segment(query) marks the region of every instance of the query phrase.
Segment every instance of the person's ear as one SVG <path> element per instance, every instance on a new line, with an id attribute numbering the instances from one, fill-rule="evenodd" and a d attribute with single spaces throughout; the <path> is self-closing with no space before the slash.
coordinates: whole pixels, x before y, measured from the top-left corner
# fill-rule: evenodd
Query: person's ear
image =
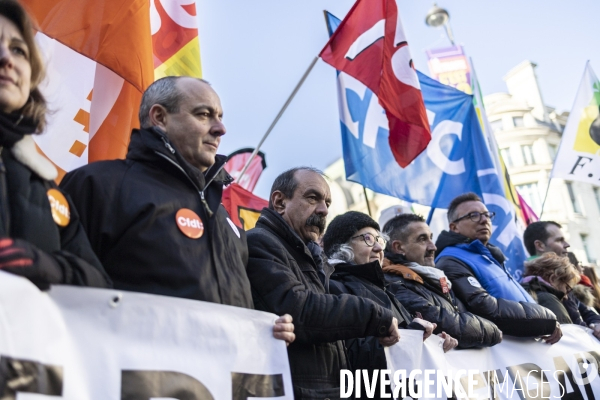
<path id="1" fill-rule="evenodd" d="M 286 200 L 287 200 L 284 194 L 280 191 L 276 190 L 271 195 L 271 199 L 270 197 L 271 202 L 273 205 L 274 210 L 281 215 L 285 212 L 286 204 Z"/>
<path id="2" fill-rule="evenodd" d="M 402 242 L 398 240 L 395 240 L 391 242 L 392 251 L 397 254 L 406 255 L 404 250 L 402 246 Z"/>
<path id="3" fill-rule="evenodd" d="M 536 240 L 535 239 L 534 244 L 536 251 L 536 253 L 542 253 L 545 251 L 546 245 L 540 240 Z"/>
<path id="4" fill-rule="evenodd" d="M 154 104 L 149 111 L 149 115 L 150 121 L 153 126 L 157 126 L 166 131 L 167 119 L 168 114 L 166 109 L 162 105 L 158 104 Z"/>
<path id="5" fill-rule="evenodd" d="M 449 225 L 449 229 L 450 231 L 458 233 L 457 223 L 451 222 Z"/>

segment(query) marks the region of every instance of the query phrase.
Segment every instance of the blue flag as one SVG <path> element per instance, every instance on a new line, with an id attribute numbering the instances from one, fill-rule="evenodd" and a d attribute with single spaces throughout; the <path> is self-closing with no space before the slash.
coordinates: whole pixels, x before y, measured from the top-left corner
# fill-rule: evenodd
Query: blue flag
<path id="1" fill-rule="evenodd" d="M 358 183 L 376 192 L 396 197 L 403 200 L 437 208 L 447 209 L 452 199 L 467 192 L 473 192 L 479 195 L 490 210 L 496 212 L 491 243 L 499 247 L 508 258 L 507 268 L 519 280 L 526 256 L 522 240 L 516 225 L 514 208 L 506 199 L 504 189 L 480 126 L 476 111 L 473 105 L 473 96 L 438 82 L 421 73 L 418 75 L 432 133 L 432 139 L 426 150 L 404 169 L 397 164 L 389 146 L 387 121 L 384 111 L 373 92 L 360 82 L 346 74 L 337 72 L 338 88 L 344 161 L 347 179 Z M 327 13 L 328 26 L 331 34 L 340 20 Z"/>

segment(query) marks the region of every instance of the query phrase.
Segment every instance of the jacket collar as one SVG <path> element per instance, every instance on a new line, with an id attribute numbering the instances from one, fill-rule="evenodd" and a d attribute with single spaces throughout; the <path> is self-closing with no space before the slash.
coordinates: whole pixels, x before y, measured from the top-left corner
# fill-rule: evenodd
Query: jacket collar
<path id="1" fill-rule="evenodd" d="M 312 262 L 316 268 L 316 263 L 310 251 L 307 246 L 300 237 L 276 211 L 264 207 L 257 222 L 256 226 L 265 228 L 272 231 L 285 241 L 289 245 L 293 247 L 298 251 L 305 254 Z"/>
<path id="2" fill-rule="evenodd" d="M 353 276 L 364 279 L 382 288 L 385 287 L 385 280 L 383 272 L 378 260 L 368 263 L 359 265 L 346 263 L 336 264 L 334 267 L 335 269 L 332 276 L 333 279 L 339 278 L 345 276 Z"/>
<path id="3" fill-rule="evenodd" d="M 485 246 L 479 239 L 473 240 L 461 234 L 445 230 L 440 233 L 436 242 L 436 256 L 437 258 L 444 248 L 452 246 L 459 247 L 472 252 L 480 254 L 486 254 L 489 252 L 492 257 L 501 265 L 505 263 L 506 258 L 500 249 L 488 242 Z"/>
<path id="4" fill-rule="evenodd" d="M 535 292 L 541 291 L 542 292 L 546 292 L 550 293 L 554 295 L 559 299 L 563 299 L 565 293 L 555 288 L 550 284 L 540 277 L 538 276 L 529 276 L 522 279 L 522 286 L 529 286 L 530 289 Z"/>
<path id="5" fill-rule="evenodd" d="M 15 143 L 10 150 L 16 160 L 26 166 L 40 177 L 46 180 L 55 180 L 58 176 L 58 172 L 55 166 L 45 157 L 37 151 L 34 139 L 31 135 L 25 135 L 22 139 Z"/>
<path id="6" fill-rule="evenodd" d="M 396 264 L 387 258 L 385 257 L 383 267 L 383 272 L 402 276 L 405 280 L 411 280 L 419 283 L 424 284 L 423 278 L 407 266 L 400 264 Z"/>

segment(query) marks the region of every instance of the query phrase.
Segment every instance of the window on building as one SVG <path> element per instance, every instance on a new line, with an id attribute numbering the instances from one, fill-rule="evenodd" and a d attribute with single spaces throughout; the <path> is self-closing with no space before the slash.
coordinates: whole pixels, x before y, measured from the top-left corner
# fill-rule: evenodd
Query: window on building
<path id="1" fill-rule="evenodd" d="M 594 188 L 595 200 L 596 198 L 597 205 L 600 211 L 600 188 Z"/>
<path id="2" fill-rule="evenodd" d="M 508 148 L 504 148 L 506 149 L 501 149 L 500 152 L 502 158 L 504 162 L 507 167 L 511 167 L 514 165 L 510 154 L 510 149 Z"/>
<path id="3" fill-rule="evenodd" d="M 513 117 L 513 122 L 515 127 L 518 128 L 520 127 L 524 127 L 524 121 L 523 117 Z"/>
<path id="4" fill-rule="evenodd" d="M 557 146 L 555 145 L 550 145 L 548 146 L 550 158 L 553 162 L 555 158 L 557 153 Z"/>
<path id="5" fill-rule="evenodd" d="M 569 196 L 573 209 L 575 213 L 581 213 L 581 208 L 575 194 L 572 182 L 566 182 L 566 184 Z"/>
<path id="6" fill-rule="evenodd" d="M 490 123 L 492 130 L 495 133 L 497 133 L 503 130 L 503 124 L 502 120 L 491 121 Z"/>
<path id="7" fill-rule="evenodd" d="M 588 262 L 592 263 L 596 263 L 596 260 L 592 257 L 590 245 L 588 240 L 588 236 L 584 234 L 580 235 L 582 243 Z"/>
<path id="8" fill-rule="evenodd" d="M 541 211 L 542 201 L 539 192 L 537 183 L 533 183 L 529 184 L 521 185 L 516 186 L 519 193 L 531 208 L 539 215 Z"/>
<path id="9" fill-rule="evenodd" d="M 526 165 L 533 165 L 536 163 L 534 158 L 533 149 L 531 145 L 526 145 L 521 147 L 524 163 Z"/>

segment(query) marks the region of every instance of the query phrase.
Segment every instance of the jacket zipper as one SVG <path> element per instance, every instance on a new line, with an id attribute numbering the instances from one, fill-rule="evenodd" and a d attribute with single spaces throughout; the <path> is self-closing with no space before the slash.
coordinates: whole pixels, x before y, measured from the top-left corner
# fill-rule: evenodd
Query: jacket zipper
<path id="1" fill-rule="evenodd" d="M 221 166 L 213 176 L 206 184 L 204 189 L 202 190 L 199 189 L 196 184 L 179 164 L 172 160 L 168 157 L 160 152 L 155 151 L 155 153 L 163 158 L 168 161 L 179 169 L 188 179 L 196 189 L 199 192 L 200 200 L 209 218 L 210 218 L 215 214 L 210 208 L 205 198 L 204 192 L 213 181 L 218 174 L 224 167 L 225 163 Z M 175 154 L 175 150 L 166 139 L 161 136 L 166 148 L 173 154 Z"/>
<path id="2" fill-rule="evenodd" d="M 3 148 L 1 145 L 0 148 L 0 193 L 2 204 L 1 203 L 2 209 L 2 218 L 4 223 L 5 235 L 9 236 L 10 234 L 9 203 L 8 202 L 6 180 L 6 168 L 1 155 Z"/>

